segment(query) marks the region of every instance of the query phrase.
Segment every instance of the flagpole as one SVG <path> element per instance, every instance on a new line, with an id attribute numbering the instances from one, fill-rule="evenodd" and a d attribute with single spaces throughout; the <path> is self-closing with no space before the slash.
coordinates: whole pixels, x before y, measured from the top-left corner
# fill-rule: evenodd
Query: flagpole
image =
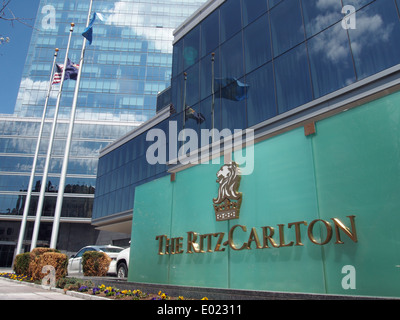
<path id="1" fill-rule="evenodd" d="M 188 73 L 184 72 L 184 89 L 183 106 L 183 138 L 181 138 L 185 140 L 183 140 L 182 151 L 182 157 L 185 156 L 185 152 L 184 147 L 186 138 L 185 135 L 186 117 L 186 99 L 187 81 L 187 74 Z"/>
<path id="2" fill-rule="evenodd" d="M 39 231 L 40 226 L 40 222 L 43 208 L 46 189 L 48 173 L 55 134 L 57 120 L 61 98 L 64 81 L 68 59 L 69 50 L 72 36 L 74 29 L 75 24 L 71 23 L 70 33 L 69 36 L 67 48 L 64 61 L 64 65 L 58 94 L 55 112 L 53 120 L 51 133 L 49 143 L 45 165 L 42 180 L 40 193 L 39 200 L 37 208 L 34 228 L 32 238 L 31 247 L 31 251 L 36 248 Z"/>
<path id="3" fill-rule="evenodd" d="M 53 224 L 52 234 L 51 239 L 50 248 L 56 248 L 58 236 L 61 213 L 64 195 L 65 184 L 71 146 L 73 132 L 78 98 L 81 77 L 83 68 L 85 51 L 86 47 L 86 38 L 84 38 L 82 48 L 77 79 L 71 111 L 69 127 L 62 169 L 58 192 L 57 200 Z M 93 0 L 91 0 L 90 3 L 87 20 L 86 26 L 88 27 L 90 22 L 90 17 L 92 9 Z"/>
<path id="4" fill-rule="evenodd" d="M 215 54 L 213 51 L 211 60 L 212 62 L 212 108 L 211 112 L 212 120 L 212 143 L 214 143 L 215 138 L 214 136 L 215 120 L 214 116 L 215 112 L 215 89 L 214 70 Z"/>
<path id="5" fill-rule="evenodd" d="M 43 133 L 48 104 L 49 99 L 52 89 L 53 74 L 55 69 L 56 62 L 59 50 L 57 47 L 55 50 L 53 62 L 50 77 L 49 83 L 48 90 L 44 106 L 39 132 L 36 147 L 36 149 L 32 166 L 31 174 L 26 197 L 19 235 L 18 243 L 17 246 L 16 255 L 20 254 L 22 250 L 23 241 L 25 233 L 27 220 L 31 199 L 33 187 L 34 180 L 36 172 L 36 168 L 38 160 L 40 145 Z"/>

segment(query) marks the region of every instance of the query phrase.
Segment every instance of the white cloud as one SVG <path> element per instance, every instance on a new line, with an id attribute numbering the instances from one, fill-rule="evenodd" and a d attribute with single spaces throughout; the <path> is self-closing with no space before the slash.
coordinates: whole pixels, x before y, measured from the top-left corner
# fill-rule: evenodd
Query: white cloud
<path id="1" fill-rule="evenodd" d="M 21 82 L 20 88 L 24 90 L 19 92 L 19 99 L 22 99 L 22 103 L 27 105 L 32 104 L 30 105 L 35 105 L 41 102 L 45 101 L 47 95 L 49 82 L 47 81 L 34 81 L 29 78 L 24 78 Z M 54 89 L 59 87 L 55 86 L 51 92 L 50 97 L 56 99 L 58 93 L 58 89 Z"/>
<path id="2" fill-rule="evenodd" d="M 385 24 L 381 15 L 377 14 L 372 15 L 368 15 L 368 12 L 360 11 L 355 14 L 356 20 L 356 30 L 348 30 L 350 35 L 351 47 L 354 54 L 358 54 L 366 47 L 375 45 L 379 41 L 388 41 L 391 33 L 394 27 L 393 24 Z M 349 53 L 348 46 L 348 38 L 346 30 L 342 28 L 341 21 L 329 29 L 319 34 L 311 41 L 310 50 L 323 53 L 327 59 L 334 63 L 341 63 L 342 59 L 346 57 Z M 310 25 L 313 31 L 318 31 L 328 26 L 328 21 L 335 21 L 334 15 L 337 15 L 337 0 L 318 0 L 316 6 L 327 11 L 314 18 Z"/>
<path id="3" fill-rule="evenodd" d="M 136 35 L 145 37 L 149 41 L 153 42 L 155 49 L 161 51 L 161 52 L 172 53 L 173 29 L 162 26 L 151 25 L 150 16 L 143 14 L 146 10 L 147 3 L 141 3 L 121 1 L 114 3 L 114 8 L 107 11 L 103 12 L 104 19 L 106 24 L 121 27 L 129 27 L 133 29 Z"/>

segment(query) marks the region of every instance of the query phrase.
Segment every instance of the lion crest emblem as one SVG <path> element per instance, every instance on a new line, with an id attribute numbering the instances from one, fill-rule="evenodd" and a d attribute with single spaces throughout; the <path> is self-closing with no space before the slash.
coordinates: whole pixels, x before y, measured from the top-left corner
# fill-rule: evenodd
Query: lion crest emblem
<path id="1" fill-rule="evenodd" d="M 217 221 L 224 221 L 239 218 L 240 209 L 242 200 L 242 193 L 238 191 L 240 184 L 241 176 L 239 166 L 234 161 L 229 164 L 224 164 L 221 168 L 217 173 L 217 178 L 216 182 L 219 183 L 218 197 L 213 199 L 214 207 L 215 212 Z"/>

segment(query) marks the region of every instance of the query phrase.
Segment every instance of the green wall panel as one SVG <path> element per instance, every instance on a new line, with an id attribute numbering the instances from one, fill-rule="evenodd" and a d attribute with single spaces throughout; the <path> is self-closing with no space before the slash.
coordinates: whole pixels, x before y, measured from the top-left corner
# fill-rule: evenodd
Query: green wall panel
<path id="1" fill-rule="evenodd" d="M 170 186 L 170 180 L 168 176 L 144 185 L 136 189 L 135 194 L 135 204 L 134 215 L 132 223 L 132 230 L 130 260 L 128 275 L 129 279 L 134 282 L 157 283 L 169 283 L 169 260 L 156 254 L 158 246 L 155 240 L 156 235 L 161 235 L 165 234 L 169 235 L 171 226 L 171 214 L 173 194 L 173 190 Z"/>
<path id="2" fill-rule="evenodd" d="M 400 225 L 400 151 L 399 147 L 400 95 L 397 93 L 370 103 L 362 107 L 351 110 L 317 123 L 317 135 L 312 139 L 315 159 L 315 169 L 318 186 L 318 200 L 322 219 L 336 216 L 355 215 L 359 243 L 348 242 L 341 248 L 332 245 L 324 247 L 325 257 L 327 289 L 331 293 L 349 293 L 341 287 L 341 268 L 348 264 L 356 267 L 356 290 L 350 290 L 355 294 L 400 296 L 400 254 L 400 234 L 395 226 Z"/>
<path id="3" fill-rule="evenodd" d="M 252 175 L 242 177 L 241 190 L 244 194 L 240 220 L 230 222 L 231 226 L 238 224 L 246 226 L 250 229 L 256 226 L 259 237 L 263 235 L 261 227 L 268 226 L 274 227 L 277 237 L 276 241 L 279 242 L 278 229 L 277 225 L 300 221 L 312 221 L 319 218 L 316 202 L 316 194 L 311 145 L 311 141 L 304 136 L 304 130 L 300 128 L 258 144 L 255 147 L 254 171 Z M 241 288 L 257 290 L 286 291 L 288 287 L 293 291 L 302 291 L 324 293 L 323 272 L 322 260 L 314 258 L 321 256 L 321 249 L 306 242 L 306 227 L 301 229 L 305 246 L 298 246 L 283 248 L 255 249 L 256 245 L 252 243 L 252 250 L 246 250 L 238 252 L 232 252 L 230 258 L 230 283 L 232 288 Z M 294 231 L 285 227 L 285 244 L 296 240 Z M 247 241 L 250 231 L 249 229 L 245 236 L 239 239 L 243 242 Z M 237 234 L 242 234 L 238 229 Z"/>
<path id="4" fill-rule="evenodd" d="M 400 234 L 397 229 L 400 224 L 400 163 L 399 133 L 400 115 L 400 94 L 397 93 L 317 122 L 317 134 L 306 137 L 302 127 L 255 144 L 254 174 L 242 177 L 239 191 L 244 194 L 239 220 L 216 222 L 212 201 L 217 195 L 216 175 L 222 164 L 197 165 L 176 174 L 176 182 L 171 182 L 169 176 L 136 188 L 132 232 L 130 281 L 172 284 L 177 285 L 274 291 L 383 296 L 400 296 Z M 239 247 L 249 239 L 250 232 L 254 227 L 262 243 L 262 228 L 268 226 L 275 228 L 274 240 L 280 244 L 279 224 L 283 225 L 285 245 L 293 241 L 293 246 L 287 247 L 257 249 L 254 241 L 248 249 L 237 251 L 224 244 L 222 252 L 187 253 L 187 242 L 188 232 L 203 234 L 224 233 L 224 243 L 228 238 L 229 230 L 236 225 L 247 226 L 247 232 L 238 227 L 234 233 L 234 242 Z M 320 219 L 330 222 L 333 231 L 331 241 L 323 246 L 314 243 L 309 239 L 307 231 L 311 222 Z M 182 237 L 182 254 L 158 255 L 157 235 L 165 235 L 171 238 Z M 333 218 L 338 218 L 351 229 L 350 216 L 355 216 L 358 240 L 357 244 L 341 230 L 340 234 L 343 244 L 337 244 Z M 342 287 L 342 281 L 346 274 L 342 273 L 342 268 L 347 265 L 354 266 L 356 273 L 355 282 L 356 288 L 347 290 Z M 323 222 L 317 222 L 313 230 L 316 242 L 323 242 L 327 235 Z M 304 221 L 308 224 L 300 226 L 302 246 L 296 244 L 295 227 L 289 228 L 287 224 Z M 216 243 L 216 238 L 212 238 L 212 250 Z"/>

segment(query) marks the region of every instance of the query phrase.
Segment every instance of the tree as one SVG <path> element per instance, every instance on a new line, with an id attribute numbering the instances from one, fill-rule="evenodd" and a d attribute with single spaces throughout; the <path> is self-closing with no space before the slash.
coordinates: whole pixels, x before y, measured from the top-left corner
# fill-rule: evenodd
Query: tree
<path id="1" fill-rule="evenodd" d="M 23 18 L 15 16 L 15 15 L 9 6 L 12 0 L 0 0 L 2 2 L 0 5 L 0 20 L 6 21 L 12 24 L 16 23 L 20 23 L 28 27 L 33 28 L 33 26 L 28 22 L 33 19 L 31 19 Z M 10 37 L 0 34 L 0 45 L 10 42 Z"/>

